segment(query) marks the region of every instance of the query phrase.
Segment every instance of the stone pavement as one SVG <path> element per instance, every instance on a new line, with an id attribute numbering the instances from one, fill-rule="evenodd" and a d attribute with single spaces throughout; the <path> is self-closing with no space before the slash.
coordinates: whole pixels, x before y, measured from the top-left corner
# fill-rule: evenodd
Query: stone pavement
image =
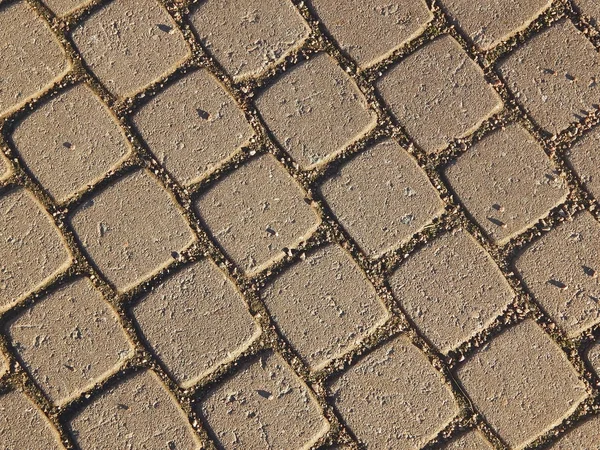
<path id="1" fill-rule="evenodd" d="M 0 0 L 0 449 L 352 449 L 596 449 L 600 444 L 600 3 L 595 0 L 109 0 Z"/>

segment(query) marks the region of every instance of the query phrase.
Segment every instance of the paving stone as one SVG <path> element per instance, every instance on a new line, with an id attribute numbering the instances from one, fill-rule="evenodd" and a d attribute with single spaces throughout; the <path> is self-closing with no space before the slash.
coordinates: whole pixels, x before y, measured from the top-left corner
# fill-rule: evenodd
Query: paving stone
<path id="1" fill-rule="evenodd" d="M 445 173 L 451 187 L 467 210 L 495 244 L 502 244 L 524 231 L 550 212 L 550 210 L 565 200 L 568 193 L 566 184 L 553 167 L 548 157 L 530 134 L 519 125 L 513 124 L 504 129 L 491 133 L 460 157 L 446 169 Z"/>
<path id="2" fill-rule="evenodd" d="M 598 304 L 600 297 L 600 282 L 598 276 L 600 269 L 600 224 L 588 213 L 579 214 L 572 222 L 565 222 L 543 236 L 525 249 L 515 261 L 515 266 L 529 290 L 550 316 L 571 338 L 600 320 L 600 308 Z"/>
<path id="3" fill-rule="evenodd" d="M 429 153 L 434 153 L 447 145 L 451 140 L 468 134 L 478 128 L 482 121 L 502 109 L 502 102 L 491 86 L 486 83 L 483 72 L 468 56 L 454 39 L 448 36 L 443 36 L 426 45 L 397 64 L 378 81 L 377 85 L 384 99 L 390 107 L 392 112 L 419 146 Z"/>
<path id="4" fill-rule="evenodd" d="M 557 345 L 530 319 L 503 332 L 481 349 L 462 366 L 457 371 L 458 379 L 476 407 L 507 444 L 512 448 L 520 447 L 558 423 L 574 410 L 575 406 L 585 397 L 585 386 L 578 379 L 575 371 Z"/>
<path id="5" fill-rule="evenodd" d="M 549 446 L 548 448 L 552 450 L 559 450 L 588 449 L 592 449 L 598 446 L 598 436 L 600 436 L 600 416 L 594 416 L 581 424 L 561 437 L 555 444 Z"/>
<path id="6" fill-rule="evenodd" d="M 326 202 L 341 224 L 369 256 L 377 256 L 407 240 L 435 218 L 443 213 L 444 206 L 435 189 L 414 159 L 397 144 L 389 139 L 370 148 L 342 166 L 334 176 L 324 182 L 320 189 Z"/>
<path id="7" fill-rule="evenodd" d="M 201 3 L 198 9 L 191 14 L 190 19 L 202 42 L 228 72 L 237 79 L 247 75 L 256 75 L 269 65 L 282 59 L 308 35 L 308 28 L 291 3 L 278 0 L 239 0 L 235 2 L 208 1 Z"/>
<path id="8" fill-rule="evenodd" d="M 388 316 L 374 289 L 359 268 L 342 248 L 333 243 L 310 254 L 289 268 L 267 285 L 261 295 L 275 322 L 292 345 L 312 369 L 318 369 L 335 357 L 340 356 L 360 342 L 374 327 L 381 324 Z"/>
<path id="9" fill-rule="evenodd" d="M 93 14 L 73 31 L 72 37 L 85 62 L 102 83 L 116 96 L 123 97 L 134 95 L 147 85 L 170 72 L 189 55 L 188 47 L 182 35 L 177 29 L 173 20 L 156 0 L 135 0 L 127 2 L 112 1 Z"/>
<path id="10" fill-rule="evenodd" d="M 216 183 L 196 201 L 196 205 L 203 220 L 215 238 L 231 258 L 244 270 L 250 274 L 256 273 L 270 263 L 282 257 L 284 248 L 292 248 L 305 239 L 314 231 L 319 222 L 317 214 L 304 200 L 304 192 L 271 155 L 265 154 L 245 164 Z"/>
<path id="11" fill-rule="evenodd" d="M 370 449 L 387 449 L 392 448 L 417 449 L 438 432 L 457 414 L 458 410 L 450 391 L 444 384 L 442 378 L 430 364 L 428 358 L 405 337 L 398 337 L 372 352 L 349 369 L 331 384 L 331 394 L 336 408 L 359 440 Z"/>
<path id="12" fill-rule="evenodd" d="M 20 106 L 37 93 L 47 88 L 67 70 L 68 66 L 66 56 L 49 28 L 25 2 L 11 2 L 0 7 L 0 63 L 0 115 L 7 114 Z"/>
<path id="13" fill-rule="evenodd" d="M 122 292 L 132 287 L 173 261 L 178 252 L 190 244 L 193 238 L 191 231 L 176 206 L 173 199 L 162 187 L 154 177 L 144 170 L 138 170 L 118 180 L 75 210 L 71 218 L 71 223 L 84 248 L 100 270 L 117 289 Z"/>
<path id="14" fill-rule="evenodd" d="M 507 58 L 499 63 L 498 69 L 517 99 L 529 112 L 532 118 L 543 128 L 552 133 L 557 133 L 594 110 L 600 91 L 597 82 L 600 78 L 600 57 L 592 44 L 569 20 L 558 23 L 532 38 L 521 47 L 512 52 Z"/>
<path id="15" fill-rule="evenodd" d="M 189 424 L 186 414 L 180 409 L 175 400 L 155 374 L 149 371 L 143 371 L 132 376 L 105 391 L 76 414 L 70 422 L 70 427 L 78 446 L 83 450 L 91 449 L 98 450 L 121 448 L 144 449 L 200 449 L 201 445 L 195 433 Z"/>
<path id="16" fill-rule="evenodd" d="M 302 166 L 311 166 L 331 156 L 375 125 L 375 118 L 367 109 L 366 100 L 352 80 L 337 64 L 334 59 L 326 54 L 322 53 L 291 68 L 257 97 L 256 104 L 263 118 L 280 145 Z"/>
<path id="17" fill-rule="evenodd" d="M 463 434 L 458 438 L 453 440 L 448 444 L 441 447 L 444 450 L 493 450 L 494 447 L 490 444 L 488 440 L 483 437 L 479 432 L 475 431 L 470 431 L 469 433 Z"/>
<path id="18" fill-rule="evenodd" d="M 44 104 L 18 125 L 12 136 L 18 151 L 29 168 L 45 189 L 58 201 L 64 201 L 70 196 L 93 184 L 110 170 L 115 168 L 129 151 L 124 135 L 109 111 L 87 85 L 79 84 Z"/>
<path id="19" fill-rule="evenodd" d="M 9 164 L 5 157 L 1 154 L 0 155 L 0 180 L 2 180 L 8 177 L 11 173 L 11 171 L 8 164 Z"/>
<path id="20" fill-rule="evenodd" d="M 592 367 L 596 373 L 600 376 L 600 343 L 597 342 L 590 348 L 588 352 L 587 357 Z"/>
<path id="21" fill-rule="evenodd" d="M 301 381 L 278 355 L 267 353 L 241 366 L 235 374 L 209 392 L 206 398 L 201 401 L 200 410 L 213 434 L 221 445 L 229 449 L 308 448 L 328 430 L 329 426 L 313 396 Z"/>
<path id="22" fill-rule="evenodd" d="M 21 187 L 0 195 L 0 310 L 13 305 L 18 299 L 39 287 L 50 277 L 66 267 L 70 261 L 70 256 L 58 230 L 54 225 L 51 218 L 42 208 L 32 194 Z"/>
<path id="23" fill-rule="evenodd" d="M 324 25 L 340 46 L 345 51 L 362 66 L 368 65 L 385 56 L 399 46 L 420 34 L 433 16 L 424 1 L 420 0 L 398 4 L 391 4 L 383 0 L 354 0 L 343 2 L 334 2 L 327 0 L 313 0 L 311 4 Z"/>
<path id="24" fill-rule="evenodd" d="M 28 370 L 38 385 L 54 403 L 60 404 L 78 395 L 118 369 L 119 364 L 131 354 L 131 345 L 119 323 L 116 315 L 87 278 L 82 278 L 63 286 L 29 308 L 10 324 L 9 332 L 12 342 Z"/>
<path id="25" fill-rule="evenodd" d="M 419 329 L 443 352 L 451 350 L 490 324 L 514 298 L 514 294 L 499 269 L 488 254 L 466 231 L 459 230 L 441 235 L 435 239 L 407 259 L 388 280 L 394 294 Z"/>
<path id="26" fill-rule="evenodd" d="M 574 2 L 577 7 L 581 10 L 581 12 L 594 21 L 596 25 L 600 24 L 600 4 L 595 0 L 575 0 Z"/>
<path id="27" fill-rule="evenodd" d="M 43 0 L 46 5 L 58 16 L 64 16 L 72 12 L 77 9 L 86 5 L 90 3 L 90 0 Z"/>
<path id="28" fill-rule="evenodd" d="M 477 45 L 483 49 L 489 49 L 519 31 L 525 28 L 551 4 L 551 0 L 528 0 L 524 1 L 486 0 L 475 3 L 464 0 L 446 0 L 444 4 L 453 18 L 457 21 L 459 26 L 470 36 Z"/>
<path id="29" fill-rule="evenodd" d="M 39 409 L 23 394 L 17 391 L 11 391 L 0 396 L 0 439 L 2 443 L 2 448 L 9 449 L 63 449 L 57 431 L 55 431 Z"/>
<path id="30" fill-rule="evenodd" d="M 596 200 L 600 201 L 600 128 L 597 127 L 589 132 L 568 151 L 567 157 L 575 170 L 579 175 L 586 188 L 595 196 Z"/>
<path id="31" fill-rule="evenodd" d="M 147 295 L 134 307 L 133 312 L 142 334 L 176 381 L 184 387 L 192 386 L 197 380 L 220 364 L 232 359 L 245 349 L 261 332 L 244 305 L 243 298 L 234 286 L 213 263 L 207 260 L 202 260 L 177 273 Z"/>
<path id="32" fill-rule="evenodd" d="M 188 75 L 160 93 L 141 108 L 134 116 L 134 122 L 147 144 L 167 170 L 185 185 L 199 180 L 251 137 L 252 131 L 241 110 L 218 82 L 208 71 L 200 70 Z"/>

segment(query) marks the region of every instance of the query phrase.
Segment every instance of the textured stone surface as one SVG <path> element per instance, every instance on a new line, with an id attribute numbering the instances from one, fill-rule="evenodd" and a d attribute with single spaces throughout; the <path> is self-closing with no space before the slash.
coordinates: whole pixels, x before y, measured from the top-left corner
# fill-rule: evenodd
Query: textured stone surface
<path id="1" fill-rule="evenodd" d="M 444 450 L 491 450 L 494 448 L 483 436 L 483 435 L 476 431 L 471 431 L 453 440 L 448 444 L 441 447 Z"/>
<path id="2" fill-rule="evenodd" d="M 595 196 L 596 200 L 600 200 L 600 126 L 589 132 L 568 151 L 567 158 L 577 173 L 578 173 L 586 188 Z"/>
<path id="3" fill-rule="evenodd" d="M 593 19 L 596 25 L 600 23 L 600 4 L 595 0 L 575 0 L 574 2 L 577 7 L 581 10 L 583 14 L 592 19 Z"/>
<path id="4" fill-rule="evenodd" d="M 600 436 L 600 416 L 595 416 L 580 424 L 573 430 L 569 432 L 557 441 L 554 445 L 550 445 L 548 448 L 552 450 L 572 450 L 578 448 L 587 448 L 592 449 L 598 445 L 598 436 Z"/>
<path id="5" fill-rule="evenodd" d="M 600 376 L 600 343 L 596 342 L 592 346 L 588 351 L 587 358 L 592 367 L 596 373 Z"/>
<path id="6" fill-rule="evenodd" d="M 81 7 L 83 7 L 88 4 L 91 0 L 44 0 L 44 3 L 58 16 L 64 16 L 68 14 Z"/>

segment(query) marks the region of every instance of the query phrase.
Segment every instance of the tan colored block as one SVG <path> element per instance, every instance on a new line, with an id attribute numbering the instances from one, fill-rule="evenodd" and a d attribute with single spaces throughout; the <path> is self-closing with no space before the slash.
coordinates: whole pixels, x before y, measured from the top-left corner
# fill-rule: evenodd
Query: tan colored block
<path id="1" fill-rule="evenodd" d="M 66 268 L 70 260 L 70 256 L 58 230 L 55 226 L 51 218 L 42 208 L 32 194 L 22 188 L 0 194 L 0 309 L 4 309 L 13 304 L 19 299 L 39 287 L 51 276 Z"/>
<path id="2" fill-rule="evenodd" d="M 215 184 L 196 201 L 196 205 L 203 220 L 215 238 L 228 254 L 242 269 L 251 274 L 255 273 L 283 256 L 283 248 L 292 248 L 311 234 L 319 223 L 318 215 L 304 200 L 304 193 L 298 184 L 286 173 L 273 156 L 265 154 L 243 165 Z"/>
<path id="3" fill-rule="evenodd" d="M 279 0 L 239 0 L 235 2 L 206 1 L 200 4 L 199 8 L 192 13 L 190 19 L 202 42 L 228 72 L 237 79 L 247 75 L 256 75 L 269 65 L 282 59 L 308 35 L 308 28 L 291 3 Z"/>
<path id="4" fill-rule="evenodd" d="M 313 396 L 280 356 L 268 352 L 241 366 L 234 375 L 213 389 L 201 403 L 200 411 L 220 444 L 228 449 L 238 449 L 249 450 L 269 448 L 277 449 L 300 448 L 308 448 L 328 430 L 329 426 Z"/>
<path id="5" fill-rule="evenodd" d="M 110 170 L 115 168 L 129 151 L 124 135 L 109 111 L 104 105 L 86 85 L 80 84 L 60 94 L 36 110 L 18 125 L 12 136 L 13 141 L 28 167 L 46 190 L 58 201 L 64 201 L 70 196 L 93 184 Z"/>
<path id="6" fill-rule="evenodd" d="M 467 433 L 462 435 L 458 438 L 453 440 L 448 444 L 441 447 L 444 450 L 493 450 L 494 447 L 477 431 L 471 431 Z"/>
<path id="7" fill-rule="evenodd" d="M 183 37 L 176 27 L 173 20 L 156 0 L 134 0 L 132 1 L 112 1 L 93 14 L 72 32 L 73 40 L 80 51 L 85 62 L 102 83 L 114 94 L 119 97 L 133 96 L 147 85 L 170 72 L 189 55 L 189 50 Z"/>
<path id="8" fill-rule="evenodd" d="M 444 4 L 453 18 L 457 21 L 459 26 L 471 37 L 475 43 L 483 49 L 489 49 L 519 31 L 525 28 L 551 4 L 551 0 L 484 0 L 477 2 L 465 0 L 446 0 Z"/>
<path id="9" fill-rule="evenodd" d="M 557 133 L 595 109 L 600 93 L 597 82 L 600 78 L 600 57 L 591 42 L 568 20 L 564 20 L 535 36 L 499 63 L 498 69 L 517 99 L 529 112 L 534 120 L 542 127 L 552 133 Z"/>
<path id="10" fill-rule="evenodd" d="M 368 65 L 383 57 L 404 43 L 420 34 L 433 16 L 424 1 L 420 0 L 395 4 L 391 4 L 384 0 L 354 0 L 342 2 L 337 2 L 329 0 L 314 0 L 310 3 L 329 32 L 343 49 L 362 66 Z"/>
<path id="11" fill-rule="evenodd" d="M 393 292 L 410 317 L 435 346 L 443 352 L 451 350 L 490 324 L 514 298 L 514 294 L 499 269 L 488 254 L 466 231 L 459 230 L 442 235 L 429 243 L 406 260 L 391 277 L 389 281 Z"/>
<path id="12" fill-rule="evenodd" d="M 415 52 L 389 70 L 377 83 L 379 89 L 384 99 L 390 107 L 392 112 L 419 146 L 429 153 L 433 153 L 449 144 L 452 139 L 462 137 L 477 129 L 484 120 L 502 109 L 501 99 L 485 81 L 483 72 L 468 56 L 454 39 L 448 36 L 442 36 Z"/>
<path id="13" fill-rule="evenodd" d="M 86 5 L 91 1 L 89 0 L 44 0 L 44 3 L 58 16 L 64 16 L 72 12 L 77 9 Z"/>
<path id="14" fill-rule="evenodd" d="M 134 122 L 149 147 L 168 171 L 184 185 L 198 180 L 250 138 L 252 131 L 243 114 L 233 99 L 225 92 L 220 84 L 208 71 L 200 70 L 188 75 L 160 93 L 141 108 L 134 116 Z"/>
<path id="15" fill-rule="evenodd" d="M 599 377 L 600 375 L 600 342 L 596 342 L 588 351 L 587 357 L 592 367 Z"/>
<path id="16" fill-rule="evenodd" d="M 281 146 L 302 166 L 311 166 L 331 156 L 375 125 L 375 118 L 367 109 L 366 100 L 352 80 L 328 54 L 321 53 L 291 68 L 281 77 L 259 94 L 256 104 L 264 120 Z"/>
<path id="17" fill-rule="evenodd" d="M 191 386 L 201 377 L 221 363 L 231 360 L 247 347 L 259 334 L 260 330 L 245 307 L 243 298 L 231 282 L 219 270 L 214 264 L 207 260 L 203 260 L 177 273 L 147 295 L 134 307 L 133 312 L 142 334 L 176 381 L 185 387 Z"/>
<path id="18" fill-rule="evenodd" d="M 594 20 L 596 25 L 600 24 L 600 4 L 595 0 L 575 0 L 575 4 L 581 11 L 584 14 L 588 17 Z"/>
<path id="19" fill-rule="evenodd" d="M 9 167 L 8 162 L 2 154 L 0 154 L 0 180 L 2 180 L 10 175 L 11 171 Z"/>
<path id="20" fill-rule="evenodd" d="M 600 308 L 598 304 L 600 297 L 600 282 L 598 277 L 600 270 L 600 224 L 588 213 L 579 214 L 572 222 L 565 222 L 526 248 L 515 261 L 515 266 L 528 289 L 551 317 L 569 336 L 573 337 L 600 320 Z"/>
<path id="21" fill-rule="evenodd" d="M 388 316 L 373 287 L 347 253 L 339 246 L 331 244 L 312 253 L 296 263 L 281 274 L 262 291 L 261 295 L 275 322 L 292 345 L 313 370 L 321 367 L 333 358 L 340 356 L 360 342 L 372 329 L 383 322 Z"/>
<path id="22" fill-rule="evenodd" d="M 556 442 L 548 447 L 549 449 L 554 450 L 595 449 L 598 445 L 598 438 L 600 435 L 600 416 L 596 415 L 582 423 L 572 430 L 568 432 Z"/>
<path id="23" fill-rule="evenodd" d="M 122 292 L 134 286 L 173 261 L 179 251 L 192 243 L 193 236 L 189 227 L 171 197 L 154 177 L 144 170 L 138 170 L 118 180 L 75 210 L 71 218 L 71 223 L 85 250 L 102 272 L 117 289 Z"/>
<path id="24" fill-rule="evenodd" d="M 504 129 L 493 132 L 485 137 L 446 169 L 445 173 L 451 187 L 468 211 L 491 239 L 498 244 L 503 244 L 535 223 L 566 199 L 568 192 L 566 184 L 553 167 L 548 157 L 530 134 L 518 125 L 513 124 Z"/>
<path id="25" fill-rule="evenodd" d="M 60 404 L 74 397 L 117 370 L 119 366 L 131 353 L 131 346 L 114 312 L 87 278 L 81 278 L 73 282 L 63 286 L 29 308 L 11 323 L 9 331 L 12 342 L 28 370 L 38 385 L 53 402 Z"/>
<path id="26" fill-rule="evenodd" d="M 326 202 L 341 224 L 369 256 L 377 256 L 407 240 L 435 218 L 443 213 L 444 206 L 435 189 L 414 159 L 393 141 L 387 140 L 372 147 L 343 165 L 335 175 L 324 182 L 320 189 Z"/>
<path id="27" fill-rule="evenodd" d="M 0 73 L 0 115 L 7 114 L 20 106 L 39 92 L 47 88 L 67 70 L 68 66 L 66 56 L 49 28 L 25 2 L 11 2 L 0 7 Z"/>
<path id="28" fill-rule="evenodd" d="M 60 443 L 59 435 L 52 427 L 41 411 L 23 393 L 16 391 L 11 391 L 0 396 L 0 439 L 3 448 L 10 449 L 41 449 L 48 450 L 65 448 Z"/>
<path id="29" fill-rule="evenodd" d="M 450 391 L 444 384 L 440 374 L 431 366 L 427 357 L 406 338 L 401 336 L 389 342 L 367 355 L 331 384 L 331 393 L 335 406 L 358 439 L 370 449 L 389 449 L 394 448 L 417 449 L 438 432 L 457 414 L 458 410 Z"/>
<path id="30" fill-rule="evenodd" d="M 533 439 L 556 424 L 573 411 L 577 404 L 586 397 L 585 387 L 561 350 L 535 322 L 528 320 L 503 332 L 469 359 L 457 371 L 458 379 L 477 408 L 506 443 L 512 448 L 519 447 Z"/>
<path id="31" fill-rule="evenodd" d="M 600 127 L 597 127 L 590 131 L 568 151 L 567 157 L 575 170 L 579 175 L 585 186 L 599 202 L 600 200 Z"/>
<path id="32" fill-rule="evenodd" d="M 147 449 L 200 449 L 201 445 L 186 416 L 170 393 L 166 389 L 158 377 L 150 371 L 142 371 L 109 388 L 81 410 L 70 420 L 70 428 L 80 449 L 109 450 L 118 448 Z"/>

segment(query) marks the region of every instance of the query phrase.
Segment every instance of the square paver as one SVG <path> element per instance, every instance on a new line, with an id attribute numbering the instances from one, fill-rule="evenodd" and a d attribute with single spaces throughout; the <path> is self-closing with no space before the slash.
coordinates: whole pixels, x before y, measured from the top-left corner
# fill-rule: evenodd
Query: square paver
<path id="1" fill-rule="evenodd" d="M 218 60 L 221 65 L 236 79 L 249 75 L 256 75 L 269 65 L 282 59 L 308 35 L 308 28 L 300 15 L 291 3 L 278 0 L 239 0 L 235 2 L 205 1 L 189 17 L 203 44 Z"/>
<path id="2" fill-rule="evenodd" d="M 70 196 L 93 184 L 110 170 L 115 168 L 129 151 L 124 135 L 109 111 L 95 94 L 85 84 L 78 84 L 44 104 L 19 123 L 12 136 L 13 141 L 26 164 L 45 189 L 58 201 L 64 201 Z"/>
<path id="3" fill-rule="evenodd" d="M 490 49 L 513 34 L 525 28 L 551 4 L 551 0 L 535 0 L 517 1 L 495 0 L 485 0 L 474 3 L 467 0 L 446 0 L 444 4 L 453 18 L 457 21 L 459 26 L 470 36 L 477 45 L 483 49 Z"/>
<path id="4" fill-rule="evenodd" d="M 459 438 L 452 440 L 449 444 L 440 446 L 442 450 L 493 450 L 494 447 L 490 444 L 488 440 L 484 438 L 482 434 L 476 431 L 471 431 L 467 433 L 460 436 Z"/>
<path id="5" fill-rule="evenodd" d="M 531 116 L 541 127 L 554 134 L 562 130 L 594 109 L 600 95 L 600 89 L 597 82 L 600 78 L 600 56 L 589 40 L 568 20 L 564 20 L 535 36 L 499 63 L 498 69 L 519 102 L 527 109 Z"/>
<path id="6" fill-rule="evenodd" d="M 421 0 L 392 4 L 385 0 L 353 0 L 342 2 L 336 2 L 329 0 L 312 0 L 311 4 L 319 18 L 333 37 L 344 50 L 362 66 L 368 65 L 385 56 L 398 47 L 420 33 L 433 16 L 425 2 Z"/>
<path id="7" fill-rule="evenodd" d="M 71 259 L 63 240 L 58 230 L 50 217 L 30 192 L 21 188 L 0 195 L 0 310 L 12 305 L 19 299 L 39 287 L 51 276 L 66 268 Z"/>
<path id="8" fill-rule="evenodd" d="M 316 401 L 303 383 L 279 355 L 266 353 L 240 367 L 237 373 L 210 391 L 208 395 L 201 401 L 200 410 L 212 432 L 222 447 L 239 450 L 270 448 L 284 449 L 293 448 L 308 448 L 330 429 Z"/>
<path id="9" fill-rule="evenodd" d="M 154 177 L 144 170 L 137 170 L 116 181 L 91 199 L 77 208 L 71 218 L 71 223 L 85 250 L 100 270 L 117 289 L 122 292 L 144 280 L 173 261 L 179 251 L 191 244 L 193 237 L 192 233 L 172 198 Z"/>
<path id="10" fill-rule="evenodd" d="M 600 24 L 600 4 L 595 0 L 575 0 L 574 2 L 576 6 L 580 9 L 583 14 L 592 19 L 593 19 L 596 25 Z"/>
<path id="11" fill-rule="evenodd" d="M 241 295 L 234 286 L 210 260 L 203 260 L 178 272 L 143 298 L 142 302 L 134 307 L 133 313 L 144 337 L 178 383 L 184 387 L 189 387 L 204 375 L 222 363 L 231 360 L 248 347 L 261 331 L 247 310 Z"/>
<path id="12" fill-rule="evenodd" d="M 52 82 L 58 79 L 68 69 L 68 62 L 62 49 L 49 28 L 39 16 L 30 8 L 26 2 L 11 2 L 0 6 L 0 72 L 0 116 L 10 112 L 24 103 L 37 93 L 50 86 Z"/>
<path id="13" fill-rule="evenodd" d="M 445 173 L 451 187 L 467 210 L 491 239 L 498 244 L 504 243 L 534 224 L 566 199 L 568 189 L 563 179 L 559 176 L 541 147 L 527 131 L 518 125 L 513 124 L 505 128 L 491 133 L 446 168 Z"/>
<path id="14" fill-rule="evenodd" d="M 80 449 L 109 450 L 118 448 L 145 449 L 200 449 L 201 445 L 198 438 L 188 422 L 186 414 L 180 409 L 174 397 L 170 394 L 156 375 L 150 371 L 143 371 L 131 376 L 106 390 L 76 414 L 70 421 L 70 428 Z"/>
<path id="15" fill-rule="evenodd" d="M 135 0 L 127 2 L 112 1 L 93 14 L 73 31 L 72 37 L 88 67 L 113 94 L 119 97 L 133 96 L 147 85 L 170 72 L 189 55 L 189 50 L 183 37 L 176 27 L 174 21 L 157 0 Z"/>
<path id="16" fill-rule="evenodd" d="M 330 386 L 331 394 L 335 406 L 356 437 L 369 448 L 378 449 L 400 448 L 405 449 L 417 449 L 438 432 L 457 414 L 458 410 L 450 390 L 430 363 L 427 357 L 406 338 L 401 336 L 387 343 L 369 354 L 335 380 Z"/>
<path id="17" fill-rule="evenodd" d="M 525 249 L 515 261 L 515 266 L 528 289 L 551 317 L 569 336 L 573 337 L 600 320 L 600 308 L 598 304 L 600 297 L 600 224 L 587 212 L 577 216 L 572 222 L 565 222 L 543 236 Z"/>
<path id="18" fill-rule="evenodd" d="M 550 450 L 562 450 L 585 449 L 593 449 L 598 447 L 598 438 L 600 435 L 600 416 L 596 415 L 580 424 L 557 440 L 557 442 L 547 448 Z"/>
<path id="19" fill-rule="evenodd" d="M 490 85 L 486 83 L 483 72 L 469 57 L 455 40 L 448 36 L 443 36 L 426 45 L 397 64 L 377 82 L 377 86 L 392 112 L 419 146 L 429 153 L 433 153 L 449 144 L 452 139 L 462 137 L 472 132 L 486 119 L 503 108 L 500 98 Z"/>
<path id="20" fill-rule="evenodd" d="M 384 322 L 388 315 L 372 286 L 350 256 L 340 247 L 333 243 L 310 254 L 290 267 L 271 282 L 260 294 L 263 299 L 272 317 L 284 335 L 307 363 L 311 369 L 318 369 L 335 357 L 340 356 L 357 344 L 375 327 Z"/>
<path id="21" fill-rule="evenodd" d="M 322 53 L 291 68 L 257 97 L 256 104 L 263 118 L 280 145 L 302 166 L 311 166 L 331 156 L 374 126 L 375 118 L 367 109 L 366 99 L 352 80 L 337 64 L 335 60 L 326 54 Z"/>
<path id="22" fill-rule="evenodd" d="M 44 3 L 53 11 L 55 15 L 59 16 L 64 16 L 70 13 L 79 8 L 89 4 L 92 0 L 43 0 Z"/>
<path id="23" fill-rule="evenodd" d="M 202 219 L 212 234 L 228 255 L 244 270 L 250 274 L 256 273 L 270 263 L 282 257 L 284 248 L 292 248 L 310 236 L 320 222 L 316 213 L 304 200 L 305 193 L 292 177 L 288 175 L 273 156 L 265 154 L 243 165 L 215 184 L 196 201 L 196 206 Z"/>
<path id="24" fill-rule="evenodd" d="M 411 156 L 393 141 L 387 140 L 375 145 L 343 165 L 333 176 L 324 182 L 320 189 L 325 200 L 340 223 L 357 242 L 364 252 L 371 256 L 377 256 L 407 240 L 444 211 L 444 205 L 426 175 Z"/>
<path id="25" fill-rule="evenodd" d="M 600 202 L 600 127 L 597 127 L 590 131 L 568 151 L 567 158 L 575 170 L 579 175 L 584 185 L 595 198 Z"/>
<path id="26" fill-rule="evenodd" d="M 2 447 L 6 449 L 38 449 L 57 450 L 65 448 L 60 443 L 59 435 L 52 427 L 48 420 L 32 401 L 27 398 L 23 393 L 16 391 L 11 391 L 0 396 L 0 438 L 2 443 Z"/>
<path id="27" fill-rule="evenodd" d="M 162 164 L 177 180 L 186 185 L 198 180 L 250 138 L 253 131 L 236 103 L 224 90 L 220 83 L 206 70 L 199 70 L 188 75 L 160 93 L 141 108 L 134 116 L 134 122 L 146 142 Z"/>
<path id="28" fill-rule="evenodd" d="M 392 291 L 413 321 L 429 340 L 443 352 L 451 350 L 490 324 L 514 298 L 514 294 L 501 272 L 487 253 L 466 231 L 456 230 L 436 238 L 407 259 L 396 271 L 389 280 Z"/>
<path id="29" fill-rule="evenodd" d="M 530 319 L 503 332 L 469 359 L 457 371 L 458 379 L 476 407 L 505 442 L 512 448 L 520 447 L 558 423 L 573 411 L 577 404 L 586 397 L 585 387 L 568 361 L 566 356 L 544 331 Z"/>
<path id="30" fill-rule="evenodd" d="M 80 278 L 51 293 L 28 309 L 10 324 L 9 333 L 13 344 L 31 375 L 52 402 L 60 404 L 76 396 L 115 371 L 131 352 L 131 345 L 114 312 L 87 278 Z"/>

